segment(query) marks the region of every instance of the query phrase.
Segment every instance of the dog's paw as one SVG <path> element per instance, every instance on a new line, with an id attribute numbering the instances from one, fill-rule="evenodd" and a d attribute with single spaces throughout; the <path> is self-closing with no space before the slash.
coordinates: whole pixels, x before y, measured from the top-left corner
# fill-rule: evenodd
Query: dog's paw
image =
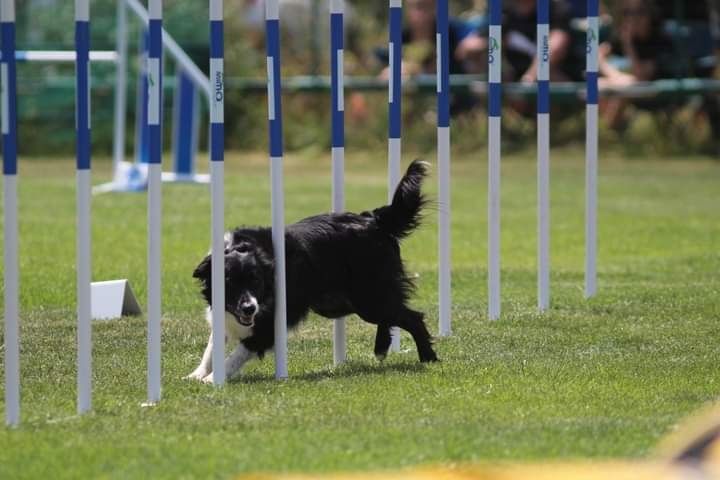
<path id="1" fill-rule="evenodd" d="M 214 378 L 213 373 L 211 373 L 201 378 L 202 383 L 207 384 L 213 384 L 214 382 Z"/>
<path id="2" fill-rule="evenodd" d="M 387 357 L 387 353 L 382 354 L 378 353 L 376 353 L 375 356 L 378 362 L 383 362 Z"/>
<path id="3" fill-rule="evenodd" d="M 207 376 L 207 372 L 203 370 L 196 370 L 191 373 L 183 378 L 187 380 L 201 380 L 205 377 Z"/>

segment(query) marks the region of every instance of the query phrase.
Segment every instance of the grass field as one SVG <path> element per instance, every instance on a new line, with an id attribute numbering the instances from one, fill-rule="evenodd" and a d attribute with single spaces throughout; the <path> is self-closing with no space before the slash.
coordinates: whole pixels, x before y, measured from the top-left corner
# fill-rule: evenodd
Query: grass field
<path id="1" fill-rule="evenodd" d="M 21 171 L 22 426 L 16 430 L 0 429 L 0 478 L 159 478 L 226 477 L 247 471 L 318 471 L 387 468 L 453 462 L 646 456 L 672 425 L 719 394 L 720 308 L 720 167 L 702 159 L 625 160 L 609 154 L 603 157 L 600 182 L 599 296 L 591 301 L 583 300 L 584 178 L 582 151 L 570 149 L 554 153 L 552 177 L 552 310 L 541 316 L 535 310 L 535 167 L 533 153 L 506 158 L 503 167 L 503 316 L 495 324 L 486 320 L 486 156 L 456 158 L 453 169 L 453 336 L 436 342 L 441 364 L 419 366 L 413 345 L 404 337 L 403 350 L 379 366 L 372 353 L 373 329 L 353 318 L 349 328 L 349 363 L 332 368 L 331 322 L 313 317 L 290 337 L 290 380 L 274 381 L 272 358 L 252 364 L 241 378 L 220 390 L 181 379 L 195 367 L 206 341 L 203 306 L 191 273 L 209 246 L 209 197 L 205 188 L 175 185 L 164 189 L 163 401 L 155 408 L 140 408 L 145 398 L 145 326 L 143 317 L 94 324 L 94 412 L 82 418 L 75 416 L 74 241 L 74 177 L 72 161 L 23 160 Z M 143 305 L 145 293 L 145 196 L 138 194 L 100 196 L 93 201 L 93 279 L 129 278 Z M 269 223 L 268 169 L 263 154 L 233 155 L 228 159 L 227 226 Z M 327 210 L 330 199 L 329 158 L 299 155 L 287 159 L 287 220 Z M 425 312 L 433 332 L 437 327 L 435 215 L 430 214 L 424 227 L 404 243 L 404 255 L 420 286 L 413 303 Z M 358 211 L 380 205 L 386 197 L 383 159 L 351 154 L 347 170 L 348 208 Z M 96 181 L 107 178 L 109 164 L 100 162 Z M 427 190 L 435 192 L 434 176 Z"/>

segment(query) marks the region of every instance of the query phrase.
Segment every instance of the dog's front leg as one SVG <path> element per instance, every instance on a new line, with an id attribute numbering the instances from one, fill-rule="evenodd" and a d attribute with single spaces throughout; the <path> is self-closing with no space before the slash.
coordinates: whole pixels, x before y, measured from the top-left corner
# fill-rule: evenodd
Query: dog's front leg
<path id="1" fill-rule="evenodd" d="M 245 363 L 254 358 L 257 357 L 257 354 L 247 349 L 244 344 L 240 343 L 227 359 L 226 357 L 225 363 L 226 379 L 230 379 L 241 370 Z M 213 383 L 213 372 L 201 379 L 205 383 Z"/>
<path id="2" fill-rule="evenodd" d="M 212 372 L 212 360 L 213 340 L 213 336 L 211 331 L 209 338 L 208 343 L 205 350 L 199 365 L 195 370 L 186 377 L 187 379 L 200 380 L 204 379 L 206 376 Z"/>

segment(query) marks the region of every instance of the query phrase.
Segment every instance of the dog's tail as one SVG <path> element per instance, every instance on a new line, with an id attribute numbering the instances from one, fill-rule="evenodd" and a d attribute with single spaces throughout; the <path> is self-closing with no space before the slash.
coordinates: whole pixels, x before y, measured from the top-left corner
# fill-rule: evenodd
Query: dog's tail
<path id="1" fill-rule="evenodd" d="M 422 182 L 428 174 L 429 163 L 419 160 L 414 160 L 408 168 L 404 176 L 400 181 L 395 191 L 391 204 L 379 208 L 374 211 L 380 229 L 398 240 L 404 238 L 420 225 L 422 218 L 421 211 L 428 201 L 421 191 Z"/>

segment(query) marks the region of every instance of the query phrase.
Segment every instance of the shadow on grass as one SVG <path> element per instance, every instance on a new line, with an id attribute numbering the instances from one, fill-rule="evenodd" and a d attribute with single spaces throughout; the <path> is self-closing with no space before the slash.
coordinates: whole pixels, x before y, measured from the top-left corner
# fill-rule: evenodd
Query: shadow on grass
<path id="1" fill-rule="evenodd" d="M 357 377 L 392 373 L 411 374 L 426 372 L 427 364 L 415 363 L 372 364 L 348 362 L 338 367 L 329 367 L 318 371 L 304 372 L 290 376 L 290 380 L 311 381 L 317 381 L 335 378 L 352 378 Z M 247 384 L 276 383 L 275 376 L 258 373 L 242 375 L 230 382 L 234 384 Z"/>

